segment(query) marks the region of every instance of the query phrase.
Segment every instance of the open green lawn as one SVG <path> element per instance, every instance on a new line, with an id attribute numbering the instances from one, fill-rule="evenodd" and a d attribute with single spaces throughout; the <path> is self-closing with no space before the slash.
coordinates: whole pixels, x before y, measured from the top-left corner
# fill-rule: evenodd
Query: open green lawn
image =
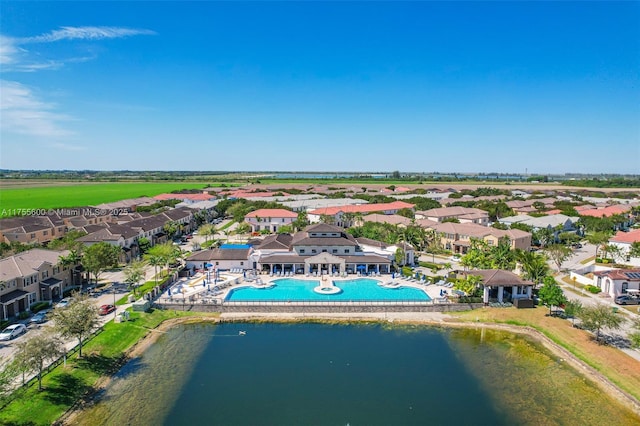
<path id="1" fill-rule="evenodd" d="M 0 192 L 0 218 L 15 214 L 7 213 L 15 209 L 44 209 L 87 206 L 145 196 L 153 196 L 163 193 L 184 189 L 203 189 L 209 186 L 209 183 L 197 182 L 188 182 L 144 183 L 137 182 L 133 183 L 112 183 L 65 185 L 27 188 L 2 188 Z"/>
<path id="2" fill-rule="evenodd" d="M 0 410 L 0 425 L 51 425 L 79 399 L 91 391 L 100 377 L 111 374 L 120 368 L 125 351 L 141 339 L 164 320 L 181 316 L 197 316 L 203 314 L 185 312 L 154 310 L 150 313 L 132 312 L 129 322 L 119 323 L 109 322 L 104 326 L 104 330 L 83 347 L 83 359 L 78 359 L 76 354 L 67 359 L 67 366 L 60 365 L 43 378 L 43 391 L 38 391 L 37 384 L 18 391 L 16 398 Z"/>

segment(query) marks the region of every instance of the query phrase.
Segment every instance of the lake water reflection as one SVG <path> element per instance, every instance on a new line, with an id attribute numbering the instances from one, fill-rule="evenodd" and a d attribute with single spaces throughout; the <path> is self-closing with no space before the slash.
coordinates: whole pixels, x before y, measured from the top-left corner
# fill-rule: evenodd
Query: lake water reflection
<path id="1" fill-rule="evenodd" d="M 128 364 L 103 394 L 99 403 L 76 419 L 78 424 L 195 425 L 438 425 L 591 424 L 596 425 L 637 424 L 638 418 L 602 394 L 596 387 L 552 355 L 527 339 L 507 333 L 485 330 L 438 329 L 426 327 L 389 327 L 377 325 L 272 324 L 226 323 L 178 326 L 162 336 L 142 357 Z"/>

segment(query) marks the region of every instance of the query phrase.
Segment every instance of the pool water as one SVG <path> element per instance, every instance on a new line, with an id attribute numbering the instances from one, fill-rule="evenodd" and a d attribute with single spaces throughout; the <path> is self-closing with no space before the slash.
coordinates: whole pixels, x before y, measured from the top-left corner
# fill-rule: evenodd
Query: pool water
<path id="1" fill-rule="evenodd" d="M 287 278 L 272 281 L 274 286 L 267 288 L 244 287 L 231 290 L 225 299 L 229 301 L 362 301 L 428 301 L 432 299 L 422 290 L 410 287 L 385 288 L 378 285 L 380 281 L 366 278 L 347 280 L 333 281 L 334 285 L 343 291 L 339 293 L 330 295 L 317 293 L 312 290 L 320 285 L 320 281 L 314 280 L 303 280 Z"/>

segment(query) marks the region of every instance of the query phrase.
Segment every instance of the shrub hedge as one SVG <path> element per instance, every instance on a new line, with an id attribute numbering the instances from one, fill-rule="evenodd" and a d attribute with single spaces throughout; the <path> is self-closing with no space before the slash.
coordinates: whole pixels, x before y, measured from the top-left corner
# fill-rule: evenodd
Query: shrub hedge
<path id="1" fill-rule="evenodd" d="M 595 286 L 591 285 L 586 285 L 585 288 L 588 291 L 594 294 L 597 294 L 601 292 L 601 289 Z"/>

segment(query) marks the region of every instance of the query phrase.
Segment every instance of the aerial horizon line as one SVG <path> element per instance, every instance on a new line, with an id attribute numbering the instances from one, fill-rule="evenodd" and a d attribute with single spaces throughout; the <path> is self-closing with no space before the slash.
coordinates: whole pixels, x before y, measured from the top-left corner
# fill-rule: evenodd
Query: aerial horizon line
<path id="1" fill-rule="evenodd" d="M 388 175 L 399 174 L 399 177 L 408 176 L 431 175 L 478 175 L 519 176 L 599 176 L 618 176 L 639 177 L 640 174 L 628 173 L 602 172 L 575 172 L 571 171 L 559 172 L 538 172 L 490 171 L 409 171 L 396 170 L 388 171 L 379 170 L 375 171 L 349 170 L 334 171 L 320 170 L 196 170 L 174 169 L 52 169 L 4 169 L 0 168 L 0 173 L 19 173 L 50 172 L 63 173 L 67 172 L 82 173 L 190 173 L 200 174 L 203 173 L 226 174 L 319 174 L 327 175 L 336 174 L 381 175 Z"/>

